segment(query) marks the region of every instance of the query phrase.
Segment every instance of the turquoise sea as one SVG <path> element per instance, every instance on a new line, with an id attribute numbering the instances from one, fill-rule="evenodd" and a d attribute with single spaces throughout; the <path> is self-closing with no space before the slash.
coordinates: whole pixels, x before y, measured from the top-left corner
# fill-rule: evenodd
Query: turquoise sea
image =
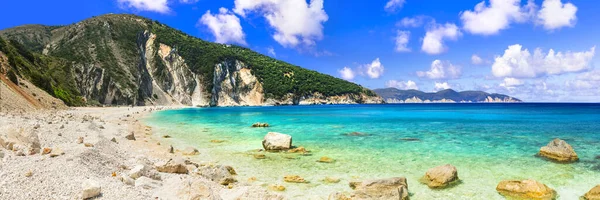
<path id="1" fill-rule="evenodd" d="M 238 180 L 244 182 L 251 177 L 257 177 L 252 184 L 266 187 L 270 184 L 282 184 L 288 189 L 281 193 L 292 199 L 326 199 L 332 191 L 351 191 L 347 182 L 359 180 L 403 176 L 408 178 L 411 199 L 504 199 L 494 190 L 500 180 L 533 178 L 557 190 L 560 199 L 577 199 L 600 182 L 600 104 L 581 104 L 521 103 L 517 104 L 398 104 L 376 105 L 331 105 L 309 106 L 191 108 L 158 112 L 148 117 L 144 122 L 153 127 L 156 135 L 170 134 L 173 138 L 163 140 L 179 148 L 190 146 L 198 148 L 201 154 L 192 158 L 197 160 L 234 166 L 238 173 Z M 287 153 L 266 153 L 267 159 L 260 160 L 253 157 L 262 146 L 261 142 L 266 132 L 278 132 L 293 135 L 293 146 L 302 146 L 311 151 L 309 156 Z M 456 165 L 462 183 L 448 189 L 433 190 L 418 182 L 427 169 L 444 164 Z M 571 164 L 558 164 L 535 156 L 539 149 L 555 138 L 561 138 L 573 146 L 580 158 L 579 162 Z M 311 182 L 307 184 L 283 183 L 283 175 L 299 175 Z M 254 122 L 266 122 L 272 125 L 268 128 L 250 128 Z M 326 183 L 322 181 L 326 176 L 341 178 L 341 183 Z M 335 159 L 335 163 L 322 163 L 316 162 L 322 155 Z M 224 140 L 224 143 L 214 143 L 210 140 Z M 353 132 L 358 132 L 364 135 L 346 135 Z"/>

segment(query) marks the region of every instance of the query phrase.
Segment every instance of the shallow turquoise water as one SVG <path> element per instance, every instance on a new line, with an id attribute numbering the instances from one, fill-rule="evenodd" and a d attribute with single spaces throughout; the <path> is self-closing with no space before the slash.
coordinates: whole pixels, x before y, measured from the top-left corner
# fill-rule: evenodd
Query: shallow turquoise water
<path id="1" fill-rule="evenodd" d="M 202 154 L 195 159 L 233 165 L 238 172 L 240 181 L 253 176 L 257 178 L 256 185 L 281 184 L 288 188 L 284 194 L 293 199 L 324 199 L 333 191 L 349 191 L 348 181 L 399 176 L 406 176 L 409 181 L 409 190 L 413 199 L 503 199 L 494 189 L 500 180 L 532 178 L 544 183 L 558 191 L 561 199 L 576 199 L 600 182 L 600 159 L 594 158 L 600 154 L 600 104 L 399 104 L 395 105 L 346 105 L 324 106 L 260 107 L 198 108 L 162 111 L 151 116 L 145 121 L 159 134 L 168 134 L 174 137 L 168 140 L 177 147 L 194 146 L 200 149 Z M 294 146 L 302 146 L 312 151 L 312 156 L 300 156 L 296 154 L 268 153 L 266 161 L 252 158 L 256 149 L 260 149 L 262 138 L 268 132 L 279 132 L 292 135 Z M 441 190 L 432 190 L 417 181 L 427 169 L 447 163 L 457 166 L 462 183 L 452 188 Z M 574 147 L 582 161 L 572 164 L 557 164 L 534 156 L 542 146 L 557 137 L 565 140 Z M 299 184 L 283 183 L 282 177 L 288 174 L 297 174 L 309 180 L 310 184 Z M 342 181 L 336 184 L 327 184 L 321 181 L 325 176 L 340 177 Z M 249 128 L 254 122 L 268 122 L 272 126 L 268 128 Z M 314 162 L 322 156 L 332 157 L 336 162 L 331 164 Z M 352 132 L 361 132 L 367 136 L 347 136 Z M 210 143 L 212 139 L 225 140 L 225 143 Z"/>

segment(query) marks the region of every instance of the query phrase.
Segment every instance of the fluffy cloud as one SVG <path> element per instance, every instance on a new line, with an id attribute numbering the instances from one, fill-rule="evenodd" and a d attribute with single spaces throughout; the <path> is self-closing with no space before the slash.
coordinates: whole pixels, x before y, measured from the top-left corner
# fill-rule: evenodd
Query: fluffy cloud
<path id="1" fill-rule="evenodd" d="M 171 12 L 171 10 L 168 6 L 168 1 L 166 0 L 117 0 L 120 6 L 130 8 L 132 8 L 139 11 L 150 11 L 162 13 L 167 13 Z"/>
<path id="2" fill-rule="evenodd" d="M 484 63 L 484 60 L 482 58 L 475 54 L 473 54 L 471 58 L 471 63 L 475 65 L 479 65 Z"/>
<path id="3" fill-rule="evenodd" d="M 384 71 L 384 67 L 381 63 L 379 59 L 380 58 L 377 58 L 369 64 L 364 65 L 363 67 L 366 71 L 366 74 L 369 78 L 374 79 L 378 78 L 383 75 Z"/>
<path id="4" fill-rule="evenodd" d="M 554 50 L 550 49 L 547 54 L 543 53 L 541 49 L 537 48 L 532 55 L 527 49 L 522 49 L 522 45 L 516 44 L 508 47 L 502 56 L 497 56 L 492 66 L 492 72 L 495 77 L 533 78 L 548 75 L 558 75 L 571 72 L 579 72 L 587 70 L 591 68 L 591 62 L 595 54 L 595 47 L 592 47 L 589 51 L 577 52 L 555 52 Z"/>
<path id="5" fill-rule="evenodd" d="M 463 28 L 467 31 L 473 34 L 490 35 L 498 33 L 499 31 L 508 28 L 512 22 L 526 22 L 535 8 L 535 4 L 531 0 L 523 9 L 520 5 L 521 0 L 490 0 L 489 6 L 486 6 L 485 0 L 479 3 L 475 6 L 473 11 L 469 10 L 463 11 L 460 17 L 463 23 Z"/>
<path id="6" fill-rule="evenodd" d="M 389 0 L 386 4 L 384 8 L 387 12 L 395 12 L 403 6 L 405 2 L 405 0 Z"/>
<path id="7" fill-rule="evenodd" d="M 421 50 L 429 54 L 440 54 L 446 50 L 444 43 L 444 39 L 455 40 L 462 35 L 457 26 L 454 24 L 447 23 L 444 25 L 433 23 L 428 29 L 427 27 L 427 31 L 423 40 L 422 46 Z"/>
<path id="8" fill-rule="evenodd" d="M 447 82 L 435 82 L 434 89 L 434 91 L 439 91 L 447 89 L 451 89 L 450 83 L 449 85 Z"/>
<path id="9" fill-rule="evenodd" d="M 563 27 L 571 27 L 575 25 L 576 21 L 576 17 L 577 7 L 571 3 L 567 3 L 563 4 L 560 0 L 545 0 L 542 4 L 542 9 L 538 12 L 536 24 L 542 24 L 544 28 L 550 30 L 557 29 Z"/>
<path id="10" fill-rule="evenodd" d="M 430 18 L 430 17 L 424 15 L 420 15 L 415 17 L 409 18 L 411 17 L 405 17 L 396 23 L 396 26 L 408 27 L 412 27 L 413 28 L 422 26 L 425 22 L 426 20 Z"/>
<path id="11" fill-rule="evenodd" d="M 344 69 L 338 70 L 338 72 L 342 78 L 346 80 L 350 80 L 354 79 L 355 75 L 354 71 L 351 69 L 347 67 L 342 68 Z"/>
<path id="12" fill-rule="evenodd" d="M 409 80 L 405 82 L 404 81 L 390 80 L 385 83 L 386 87 L 392 87 L 403 90 L 419 90 L 418 86 L 417 85 L 414 81 Z"/>
<path id="13" fill-rule="evenodd" d="M 502 87 L 509 89 L 513 89 L 517 86 L 520 86 L 524 84 L 524 81 L 520 80 L 521 79 L 512 78 L 506 77 L 508 78 L 504 78 L 504 81 L 499 85 Z"/>
<path id="14" fill-rule="evenodd" d="M 323 23 L 328 20 L 328 16 L 323 8 L 323 0 L 311 0 L 309 5 L 305 0 L 235 0 L 235 5 L 234 12 L 245 18 L 249 12 L 254 12 L 262 14 L 268 22 L 271 27 L 276 30 L 273 37 L 278 43 L 285 47 L 295 47 L 299 45 L 313 46 L 316 40 L 322 39 L 323 35 Z"/>
<path id="15" fill-rule="evenodd" d="M 410 32 L 408 31 L 402 31 L 398 30 L 397 33 L 395 40 L 395 51 L 398 52 L 408 52 L 412 51 L 407 47 L 409 40 L 410 36 Z"/>
<path id="16" fill-rule="evenodd" d="M 417 71 L 417 76 L 420 77 L 424 77 L 430 79 L 453 79 L 458 78 L 460 77 L 462 73 L 460 67 L 458 67 L 447 61 L 444 62 L 439 60 L 434 60 L 432 63 L 429 71 Z"/>
<path id="17" fill-rule="evenodd" d="M 219 14 L 212 15 L 210 11 L 208 11 L 204 14 L 199 21 L 199 24 L 202 24 L 208 27 L 215 38 L 215 42 L 220 43 L 236 43 L 246 45 L 245 35 L 240 24 L 239 18 L 225 8 L 219 8 Z"/>
<path id="18" fill-rule="evenodd" d="M 189 4 L 197 3 L 199 0 L 179 0 L 180 3 Z"/>

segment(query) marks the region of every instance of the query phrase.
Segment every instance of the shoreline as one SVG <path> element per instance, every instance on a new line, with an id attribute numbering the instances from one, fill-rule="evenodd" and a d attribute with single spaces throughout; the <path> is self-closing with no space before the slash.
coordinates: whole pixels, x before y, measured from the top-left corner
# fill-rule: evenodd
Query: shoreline
<path id="1" fill-rule="evenodd" d="M 209 199 L 252 199 L 253 197 L 271 199 L 282 199 L 283 197 L 270 193 L 266 189 L 250 185 L 241 180 L 236 180 L 234 173 L 226 173 L 222 171 L 231 167 L 207 163 L 195 163 L 191 156 L 182 155 L 190 149 L 177 146 L 173 154 L 169 152 L 169 145 L 161 143 L 162 136 L 152 134 L 152 128 L 144 124 L 142 120 L 153 112 L 166 109 L 180 109 L 185 107 L 162 106 L 158 107 L 146 107 L 75 108 L 64 110 L 39 110 L 31 112 L 0 113 L 0 139 L 3 144 L 11 143 L 10 149 L 4 145 L 0 146 L 0 199 L 81 199 L 88 195 L 90 182 L 100 190 L 94 197 L 101 199 L 190 199 L 194 198 Z M 130 135 L 133 131 L 135 140 L 131 140 Z M 222 178 L 230 181 L 223 185 Z M 180 171 L 171 171 L 175 167 Z M 180 173 L 183 169 L 187 173 Z"/>

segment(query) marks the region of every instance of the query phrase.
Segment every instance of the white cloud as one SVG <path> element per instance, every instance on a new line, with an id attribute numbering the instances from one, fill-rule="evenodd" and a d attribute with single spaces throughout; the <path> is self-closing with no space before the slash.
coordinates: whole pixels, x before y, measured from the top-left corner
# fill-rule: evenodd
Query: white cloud
<path id="1" fill-rule="evenodd" d="M 362 66 L 366 69 L 366 73 L 369 78 L 374 79 L 378 78 L 383 75 L 384 71 L 384 67 L 381 63 L 379 58 L 377 58 L 369 64 L 367 64 L 364 66 Z"/>
<path id="2" fill-rule="evenodd" d="M 347 67 L 342 68 L 344 69 L 338 70 L 338 72 L 343 79 L 347 80 L 351 80 L 355 78 L 355 74 L 353 70 Z"/>
<path id="3" fill-rule="evenodd" d="M 405 82 L 405 81 L 390 80 L 385 83 L 386 87 L 392 87 L 403 90 L 419 90 L 419 89 L 417 85 L 414 81 L 409 80 Z"/>
<path id="4" fill-rule="evenodd" d="M 533 78 L 548 75 L 556 75 L 573 72 L 579 72 L 587 70 L 591 68 L 591 62 L 595 54 L 595 47 L 592 47 L 589 51 L 577 52 L 555 52 L 554 50 L 550 49 L 547 54 L 542 53 L 542 50 L 538 48 L 534 51 L 533 55 L 526 49 L 522 49 L 522 45 L 516 44 L 508 47 L 502 56 L 496 56 L 495 61 L 492 66 L 492 72 L 495 77 Z"/>
<path id="5" fill-rule="evenodd" d="M 276 53 L 273 47 L 269 47 L 267 48 L 268 54 L 269 54 L 273 56 L 274 57 L 276 57 Z"/>
<path id="6" fill-rule="evenodd" d="M 541 10 L 538 12 L 536 24 L 542 24 L 544 28 L 550 30 L 557 29 L 563 27 L 573 27 L 576 22 L 576 17 L 577 7 L 571 3 L 567 3 L 563 4 L 560 0 L 544 0 Z"/>
<path id="7" fill-rule="evenodd" d="M 400 9 L 401 9 L 405 2 L 405 0 L 389 0 L 386 4 L 384 8 L 387 12 L 395 12 Z"/>
<path id="8" fill-rule="evenodd" d="M 449 89 L 451 89 L 450 83 L 449 85 L 447 82 L 439 83 L 441 82 L 435 82 L 434 89 L 434 91 L 439 91 Z"/>
<path id="9" fill-rule="evenodd" d="M 532 0 L 524 7 L 520 7 L 521 0 L 490 0 L 489 6 L 487 6 L 484 0 L 476 5 L 473 11 L 469 10 L 463 11 L 460 17 L 463 23 L 463 28 L 468 32 L 473 34 L 490 35 L 498 33 L 501 30 L 508 28 L 511 23 L 516 23 L 525 22 L 530 18 L 530 14 L 535 10 L 535 5 Z"/>
<path id="10" fill-rule="evenodd" d="M 168 1 L 166 0 L 117 0 L 120 6 L 130 8 L 132 8 L 139 11 L 151 11 L 161 13 L 167 13 L 171 12 L 171 10 L 168 6 Z"/>
<path id="11" fill-rule="evenodd" d="M 411 17 L 405 17 L 396 23 L 396 26 L 409 27 L 415 28 L 423 25 L 426 19 L 430 18 L 430 17 L 422 15 L 420 15 L 415 17 L 409 18 Z"/>
<path id="12" fill-rule="evenodd" d="M 208 11 L 203 15 L 199 21 L 199 24 L 202 24 L 208 27 L 211 31 L 216 40 L 214 42 L 221 43 L 236 43 L 246 45 L 245 35 L 240 24 L 239 18 L 225 8 L 219 8 L 219 14 L 212 15 L 210 11 Z"/>
<path id="13" fill-rule="evenodd" d="M 484 63 L 484 60 L 482 58 L 475 54 L 473 54 L 471 58 L 471 63 L 475 65 L 479 65 Z"/>
<path id="14" fill-rule="evenodd" d="M 462 73 L 460 67 L 454 65 L 448 61 L 443 62 L 443 61 L 438 60 L 434 60 L 432 63 L 429 71 L 417 71 L 417 76 L 420 77 L 424 77 L 430 79 L 453 79 L 458 78 L 460 77 Z"/>
<path id="15" fill-rule="evenodd" d="M 197 3 L 199 0 L 179 0 L 180 3 L 189 4 Z"/>
<path id="16" fill-rule="evenodd" d="M 410 36 L 410 32 L 408 31 L 402 31 L 398 30 L 397 33 L 395 40 L 395 51 L 398 52 L 410 52 L 411 50 L 411 49 L 407 47 L 409 40 Z"/>
<path id="17" fill-rule="evenodd" d="M 437 24 L 434 22 L 431 26 L 427 28 L 427 31 L 423 40 L 422 48 L 421 49 L 425 52 L 429 54 L 439 54 L 445 51 L 446 47 L 443 43 L 445 39 L 455 40 L 462 35 L 458 28 L 455 24 L 447 23 L 445 25 Z"/>
<path id="18" fill-rule="evenodd" d="M 499 85 L 502 87 L 509 89 L 513 89 L 517 86 L 520 86 L 524 84 L 524 81 L 523 81 L 519 79 L 507 77 L 508 78 L 504 78 L 503 82 Z"/>
<path id="19" fill-rule="evenodd" d="M 269 24 L 275 31 L 273 38 L 280 44 L 285 47 L 295 47 L 299 45 L 313 46 L 316 40 L 321 40 L 323 36 L 323 23 L 328 20 L 328 16 L 323 8 L 323 0 L 311 0 L 309 5 L 305 0 L 235 0 L 235 5 L 234 12 L 245 18 L 249 12 L 254 12 L 262 14 Z"/>

